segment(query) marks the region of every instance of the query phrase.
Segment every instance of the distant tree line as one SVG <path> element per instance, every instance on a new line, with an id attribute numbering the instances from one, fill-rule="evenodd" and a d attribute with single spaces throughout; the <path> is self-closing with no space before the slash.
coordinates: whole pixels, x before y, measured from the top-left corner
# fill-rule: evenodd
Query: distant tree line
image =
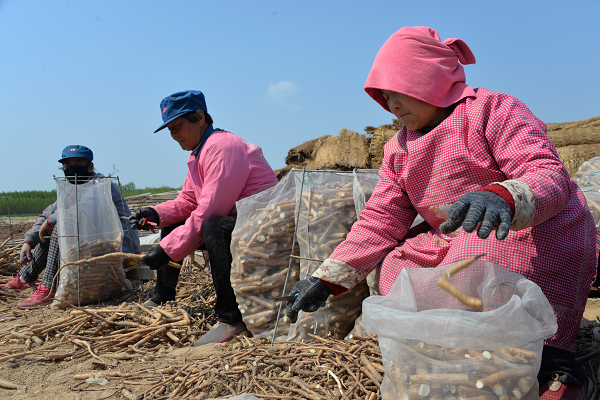
<path id="1" fill-rule="evenodd" d="M 41 214 L 44 209 L 49 205 L 53 203 L 57 200 L 57 193 L 55 189 L 50 191 L 26 191 L 0 192 L 0 215 L 8 215 L 10 210 L 10 215 L 21 214 Z M 179 189 L 165 186 L 154 188 L 149 187 L 143 188 L 136 188 L 134 181 L 126 184 L 122 185 L 122 191 L 123 197 L 126 197 L 149 192 L 154 194 L 177 190 Z M 1 198 L 8 196 L 11 198 Z"/>

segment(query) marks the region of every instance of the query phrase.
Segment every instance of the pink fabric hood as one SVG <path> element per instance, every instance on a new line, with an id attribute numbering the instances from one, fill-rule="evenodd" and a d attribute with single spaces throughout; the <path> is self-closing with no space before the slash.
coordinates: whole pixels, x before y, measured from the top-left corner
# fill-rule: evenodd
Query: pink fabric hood
<path id="1" fill-rule="evenodd" d="M 436 30 L 426 27 L 403 27 L 392 35 L 385 43 L 377 54 L 365 85 L 365 91 L 386 110 L 390 111 L 386 101 L 380 93 L 381 89 L 393 91 L 413 97 L 439 107 L 445 108 L 466 97 L 475 96 L 473 89 L 465 83 L 466 79 L 462 64 L 475 64 L 475 57 L 465 42 L 460 39 L 447 39 L 442 42 Z"/>

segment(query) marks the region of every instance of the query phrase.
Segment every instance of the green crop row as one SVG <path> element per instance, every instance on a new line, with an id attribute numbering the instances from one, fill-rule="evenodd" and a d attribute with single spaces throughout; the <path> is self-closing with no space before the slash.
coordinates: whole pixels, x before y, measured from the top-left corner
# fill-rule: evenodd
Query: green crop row
<path id="1" fill-rule="evenodd" d="M 0 216 L 11 214 L 12 215 L 20 215 L 29 214 L 38 215 L 48 206 L 56 201 L 56 190 L 50 191 L 26 191 L 0 192 Z M 151 193 L 155 194 L 176 190 L 178 189 L 165 186 L 154 188 L 147 187 L 145 188 L 136 188 L 132 181 L 122 186 L 123 197 L 127 197 L 144 193 Z"/>

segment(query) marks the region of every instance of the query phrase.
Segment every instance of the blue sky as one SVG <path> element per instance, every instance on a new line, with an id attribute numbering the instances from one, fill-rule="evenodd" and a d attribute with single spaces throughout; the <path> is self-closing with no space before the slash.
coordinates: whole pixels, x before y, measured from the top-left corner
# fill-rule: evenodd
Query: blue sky
<path id="1" fill-rule="evenodd" d="M 273 169 L 282 168 L 288 149 L 326 134 L 336 135 L 342 127 L 362 132 L 365 126 L 389 123 L 393 117 L 368 97 L 362 88 L 378 50 L 391 34 L 403 26 L 427 25 L 437 30 L 442 39 L 454 37 L 464 39 L 476 56 L 477 64 L 465 66 L 468 84 L 518 96 L 543 122 L 566 122 L 600 116 L 600 45 L 598 31 L 600 0 L 562 1 L 300 1 L 184 1 L 0 0 L 0 118 L 1 124 L 0 191 L 53 189 L 61 149 L 70 144 L 83 144 L 94 150 L 96 170 L 108 175 L 116 167 L 122 183 L 133 182 L 139 187 L 184 184 L 187 155 L 166 131 L 152 133 L 161 123 L 159 104 L 165 96 L 185 89 L 203 90 L 215 125 L 261 146 Z"/>

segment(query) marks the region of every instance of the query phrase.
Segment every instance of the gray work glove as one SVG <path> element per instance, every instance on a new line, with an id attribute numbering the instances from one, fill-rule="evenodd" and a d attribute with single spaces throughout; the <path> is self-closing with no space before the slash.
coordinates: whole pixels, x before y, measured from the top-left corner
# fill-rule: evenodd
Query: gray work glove
<path id="1" fill-rule="evenodd" d="M 446 235 L 458 229 L 462 224 L 463 230 L 469 233 L 473 232 L 477 225 L 481 222 L 477 232 L 478 237 L 482 239 L 486 239 L 494 228 L 496 229 L 496 239 L 501 240 L 506 238 L 509 232 L 512 218 L 512 214 L 510 206 L 498 195 L 492 192 L 484 191 L 466 193 L 458 201 L 453 204 L 448 213 L 448 219 L 440 225 L 440 231 Z"/>
<path id="2" fill-rule="evenodd" d="M 147 207 L 139 210 L 133 215 L 129 217 L 129 219 L 132 229 L 138 230 L 140 229 L 144 230 L 148 230 L 153 226 L 147 223 L 150 222 L 157 224 L 155 226 L 160 223 L 160 219 L 158 213 L 151 207 Z"/>
<path id="3" fill-rule="evenodd" d="M 167 265 L 169 261 L 173 261 L 159 244 L 157 244 L 144 253 L 142 259 L 141 257 L 140 262 L 146 265 L 153 270 L 157 270 L 162 268 Z"/>
<path id="4" fill-rule="evenodd" d="M 334 291 L 319 279 L 314 277 L 309 277 L 309 278 L 299 281 L 294 285 L 289 295 L 297 295 L 293 301 L 288 301 L 286 309 L 286 313 L 292 323 L 296 322 L 299 310 L 302 310 L 306 312 L 313 312 L 319 309 L 322 305 L 333 292 Z"/>

